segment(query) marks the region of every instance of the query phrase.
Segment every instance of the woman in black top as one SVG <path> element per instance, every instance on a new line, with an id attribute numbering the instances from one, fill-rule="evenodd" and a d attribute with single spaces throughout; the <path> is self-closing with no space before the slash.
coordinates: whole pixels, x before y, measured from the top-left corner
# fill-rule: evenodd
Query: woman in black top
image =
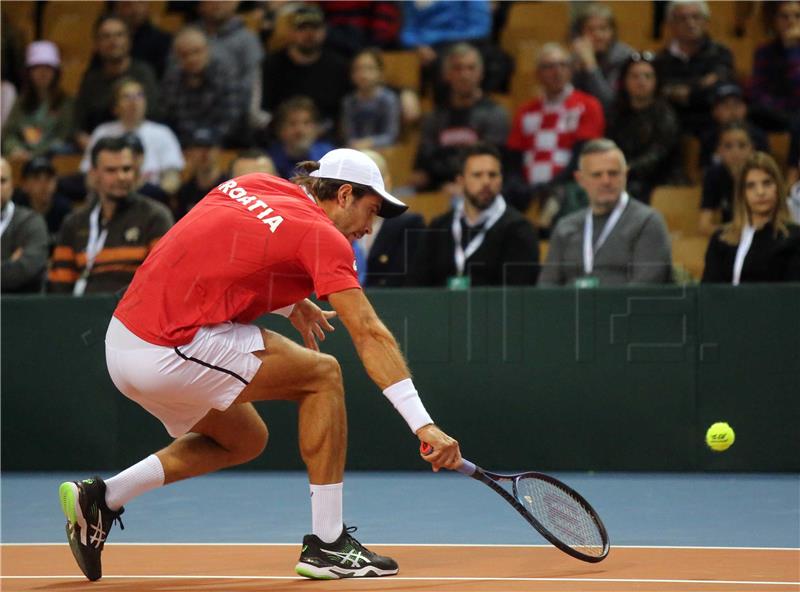
<path id="1" fill-rule="evenodd" d="M 732 221 L 725 225 L 712 236 L 706 254 L 703 282 L 716 283 L 767 282 L 800 281 L 800 227 L 792 222 L 785 197 L 786 189 L 779 167 L 772 157 L 762 152 L 756 152 L 746 162 L 737 178 L 733 217 Z"/>
<path id="2" fill-rule="evenodd" d="M 625 63 L 620 74 L 620 87 L 617 98 L 609 114 L 608 137 L 616 142 L 625 156 L 629 166 L 627 190 L 632 196 L 648 204 L 651 192 L 656 185 L 665 183 L 673 170 L 680 133 L 678 120 L 673 108 L 658 94 L 658 83 L 651 53 L 633 53 Z"/>

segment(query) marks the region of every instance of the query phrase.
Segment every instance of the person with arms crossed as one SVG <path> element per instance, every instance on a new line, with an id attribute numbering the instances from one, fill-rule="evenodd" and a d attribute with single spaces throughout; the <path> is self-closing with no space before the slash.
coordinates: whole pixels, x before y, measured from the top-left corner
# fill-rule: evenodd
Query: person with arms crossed
<path id="1" fill-rule="evenodd" d="M 11 166 L 5 158 L 0 158 L 0 218 L 1 260 L 0 289 L 5 293 L 41 292 L 43 277 L 47 263 L 48 241 L 47 225 L 41 215 L 27 207 L 15 204 L 11 199 L 14 191 Z"/>
<path id="2" fill-rule="evenodd" d="M 626 190 L 627 165 L 624 155 L 613 141 L 603 138 L 589 142 L 582 147 L 575 178 L 588 195 L 589 206 L 561 219 L 553 230 L 546 262 L 543 267 L 539 283 L 544 286 L 574 284 L 579 287 L 648 283 L 665 283 L 671 280 L 671 249 L 666 225 L 660 213 L 637 200 L 631 199 Z"/>
<path id="3" fill-rule="evenodd" d="M 100 477 L 60 485 L 61 505 L 67 517 L 68 540 L 78 564 L 90 581 L 102 577 L 100 556 L 110 528 L 123 512 L 123 505 L 140 494 L 166 484 L 246 462 L 262 453 L 267 441 L 267 428 L 251 402 L 287 399 L 298 403 L 300 452 L 309 474 L 313 533 L 305 536 L 296 572 L 306 577 L 329 579 L 397 574 L 397 562 L 363 548 L 342 521 L 342 487 L 347 437 L 342 372 L 336 358 L 319 352 L 318 341 L 333 329 L 328 320 L 338 315 L 349 333 L 368 374 L 390 400 L 420 440 L 436 450 L 426 458 L 435 469 L 460 467 L 459 445 L 434 424 L 419 397 L 397 342 L 377 315 L 359 286 L 351 243 L 371 231 L 374 216 L 394 217 L 408 208 L 386 191 L 378 168 L 368 156 L 350 149 L 337 149 L 325 154 L 319 162 L 307 161 L 298 165 L 306 174 L 289 181 L 259 172 L 228 180 L 216 187 L 167 233 L 141 267 L 113 315 L 106 337 L 107 363 L 112 380 L 120 391 L 158 418 L 175 440 L 168 446 L 104 482 Z M 286 315 L 302 336 L 305 347 L 250 323 L 268 311 Z M 313 291 L 335 309 L 325 312 L 306 298 Z"/>

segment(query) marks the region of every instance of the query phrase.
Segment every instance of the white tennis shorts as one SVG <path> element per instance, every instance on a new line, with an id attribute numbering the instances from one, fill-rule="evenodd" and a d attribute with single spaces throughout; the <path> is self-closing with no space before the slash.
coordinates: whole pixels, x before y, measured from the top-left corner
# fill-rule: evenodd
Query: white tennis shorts
<path id="1" fill-rule="evenodd" d="M 183 435 L 212 409 L 223 411 L 229 407 L 257 372 L 261 362 L 252 352 L 265 349 L 261 332 L 257 326 L 229 323 L 201 327 L 190 344 L 172 348 L 151 344 L 137 337 L 117 317 L 112 317 L 105 339 L 107 366 L 112 380 L 119 390 L 161 421 L 170 435 L 176 437 Z"/>

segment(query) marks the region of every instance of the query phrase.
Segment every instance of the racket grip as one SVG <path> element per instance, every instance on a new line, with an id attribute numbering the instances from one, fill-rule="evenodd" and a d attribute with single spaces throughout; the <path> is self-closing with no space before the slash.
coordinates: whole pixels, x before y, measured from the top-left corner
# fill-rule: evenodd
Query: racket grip
<path id="1" fill-rule="evenodd" d="M 462 458 L 462 462 L 461 466 L 457 470 L 458 472 L 468 476 L 473 476 L 477 469 L 476 465 L 466 459 Z"/>
<path id="2" fill-rule="evenodd" d="M 476 472 L 477 468 L 472 462 L 462 458 L 462 463 L 457 471 L 463 474 L 468 476 L 472 476 Z M 424 457 L 432 453 L 434 449 L 428 443 L 422 442 L 420 445 L 420 452 Z"/>

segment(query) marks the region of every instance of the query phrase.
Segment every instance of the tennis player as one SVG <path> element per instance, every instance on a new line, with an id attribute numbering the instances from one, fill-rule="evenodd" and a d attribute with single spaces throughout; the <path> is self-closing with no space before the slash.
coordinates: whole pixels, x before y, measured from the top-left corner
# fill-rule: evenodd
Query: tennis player
<path id="1" fill-rule="evenodd" d="M 351 242 L 370 232 L 375 216 L 394 217 L 408 207 L 386 191 L 377 165 L 364 154 L 347 148 L 330 151 L 320 161 L 299 164 L 305 173 L 291 182 L 259 172 L 228 180 L 215 188 L 161 239 L 138 271 L 114 313 L 106 335 L 106 357 L 110 376 L 120 391 L 160 420 L 174 440 L 170 445 L 105 481 L 99 478 L 61 484 L 59 491 L 71 550 L 84 574 L 92 581 L 101 578 L 101 553 L 109 531 L 128 501 L 156 487 L 246 462 L 261 454 L 267 442 L 268 429 L 252 405 L 253 400 L 290 400 L 299 403 L 299 448 L 307 468 L 311 491 L 312 533 L 304 537 L 296 573 L 313 579 L 394 575 L 399 571 L 396 561 L 365 549 L 342 523 L 342 494 L 347 432 L 342 374 L 336 358 L 319 352 L 318 341 L 335 328 L 329 322 L 337 314 L 348 331 L 367 372 L 420 440 L 436 450 L 425 458 L 435 470 L 460 466 L 459 444 L 435 425 L 419 397 L 396 340 L 378 317 L 359 286 Z M 301 335 L 306 347 L 250 323 L 267 311 L 285 315 Z M 306 298 L 312 291 L 332 305 L 333 311 L 324 311 Z"/>

